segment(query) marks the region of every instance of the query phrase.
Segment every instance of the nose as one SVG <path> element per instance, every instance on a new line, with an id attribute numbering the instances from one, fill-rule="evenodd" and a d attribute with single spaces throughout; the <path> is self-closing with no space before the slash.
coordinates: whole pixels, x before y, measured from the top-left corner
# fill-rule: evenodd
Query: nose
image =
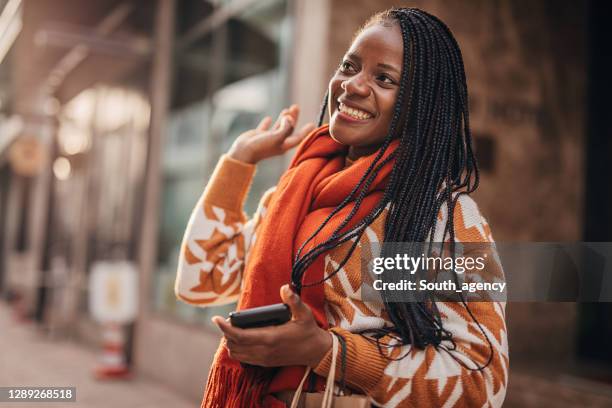
<path id="1" fill-rule="evenodd" d="M 370 88 L 367 83 L 366 79 L 361 75 L 354 75 L 341 83 L 341 88 L 349 94 L 365 97 L 369 96 L 370 92 Z"/>

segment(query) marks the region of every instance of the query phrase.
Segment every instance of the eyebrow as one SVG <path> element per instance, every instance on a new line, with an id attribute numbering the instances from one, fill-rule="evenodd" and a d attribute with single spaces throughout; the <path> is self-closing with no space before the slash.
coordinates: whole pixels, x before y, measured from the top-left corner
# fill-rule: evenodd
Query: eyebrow
<path id="1" fill-rule="evenodd" d="M 383 68 L 393 71 L 399 74 L 401 73 L 400 70 L 393 66 L 389 64 L 383 63 L 378 63 L 377 66 Z M 363 60 L 357 54 L 353 53 L 350 53 L 346 55 L 349 58 L 356 60 L 357 62 L 361 62 Z"/>

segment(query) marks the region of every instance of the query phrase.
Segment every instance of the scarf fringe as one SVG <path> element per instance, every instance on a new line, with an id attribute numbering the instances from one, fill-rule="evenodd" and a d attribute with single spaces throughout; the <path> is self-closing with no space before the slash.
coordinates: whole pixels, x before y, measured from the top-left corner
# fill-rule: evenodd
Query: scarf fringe
<path id="1" fill-rule="evenodd" d="M 263 377 L 260 369 L 253 367 L 233 366 L 229 367 L 218 364 L 214 364 L 210 371 L 203 400 L 201 404 L 201 408 L 241 408 L 245 407 L 264 408 L 263 402 L 266 389 L 268 384 Z"/>

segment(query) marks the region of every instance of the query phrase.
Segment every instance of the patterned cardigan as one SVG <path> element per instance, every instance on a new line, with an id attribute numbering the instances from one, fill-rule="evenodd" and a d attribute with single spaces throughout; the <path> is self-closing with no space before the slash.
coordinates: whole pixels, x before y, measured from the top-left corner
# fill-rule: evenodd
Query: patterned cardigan
<path id="1" fill-rule="evenodd" d="M 443 341 L 444 347 L 427 346 L 423 351 L 407 345 L 381 349 L 359 331 L 391 325 L 382 304 L 361 299 L 360 249 L 363 244 L 382 241 L 385 212 L 362 235 L 361 242 L 340 272 L 325 282 L 326 314 L 331 328 L 346 339 L 347 349 L 345 380 L 348 385 L 372 397 L 374 405 L 382 407 L 498 407 L 502 405 L 507 387 L 509 361 L 504 302 L 468 302 L 469 307 L 492 344 L 493 352 L 490 364 L 482 371 L 469 368 L 484 365 L 491 355 L 489 343 L 462 303 L 436 301 L 444 327 L 452 333 L 456 346 L 453 351 L 449 342 Z M 191 305 L 202 307 L 221 305 L 236 301 L 240 294 L 242 270 L 251 248 L 257 241 L 258 226 L 266 215 L 266 208 L 274 191 L 274 187 L 265 193 L 254 216 L 249 220 L 243 212 L 243 205 L 255 171 L 255 166 L 223 156 L 192 213 L 183 239 L 175 285 L 176 297 Z M 471 197 L 462 194 L 454 208 L 455 240 L 459 242 L 494 242 L 489 227 Z M 331 272 L 347 251 L 350 241 L 325 254 L 325 274 Z M 322 359 L 313 371 L 326 378 L 331 362 L 331 351 Z M 486 268 L 503 277 L 503 271 L 496 256 L 488 256 Z M 444 205 L 438 217 L 436 236 L 441 237 L 447 214 Z M 397 341 L 392 337 L 385 337 L 380 340 L 386 345 Z"/>

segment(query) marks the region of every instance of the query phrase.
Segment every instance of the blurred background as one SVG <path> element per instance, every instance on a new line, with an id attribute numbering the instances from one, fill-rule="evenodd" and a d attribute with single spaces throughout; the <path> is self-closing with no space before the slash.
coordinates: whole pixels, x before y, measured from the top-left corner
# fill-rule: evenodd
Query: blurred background
<path id="1" fill-rule="evenodd" d="M 226 314 L 232 307 L 201 309 L 177 302 L 173 290 L 178 252 L 186 221 L 218 159 L 239 133 L 254 126 L 266 114 L 273 115 L 292 102 L 302 107 L 302 122 L 316 120 L 327 83 L 357 28 L 374 12 L 393 6 L 417 6 L 440 17 L 454 33 L 463 52 L 470 95 L 471 121 L 483 182 L 475 196 L 498 241 L 612 241 L 612 137 L 609 116 L 611 55 L 607 42 L 611 34 L 604 1 L 502 0 L 430 1 L 301 0 L 0 0 L 0 337 L 0 386 L 77 386 L 78 407 L 185 407 L 199 404 L 210 363 L 220 336 L 209 320 L 213 314 Z M 511 363 L 510 381 L 505 407 L 612 406 L 612 304 L 510 303 L 507 307 Z M 262 192 L 276 183 L 290 157 L 282 157 L 261 163 L 245 210 L 251 215 Z"/>

